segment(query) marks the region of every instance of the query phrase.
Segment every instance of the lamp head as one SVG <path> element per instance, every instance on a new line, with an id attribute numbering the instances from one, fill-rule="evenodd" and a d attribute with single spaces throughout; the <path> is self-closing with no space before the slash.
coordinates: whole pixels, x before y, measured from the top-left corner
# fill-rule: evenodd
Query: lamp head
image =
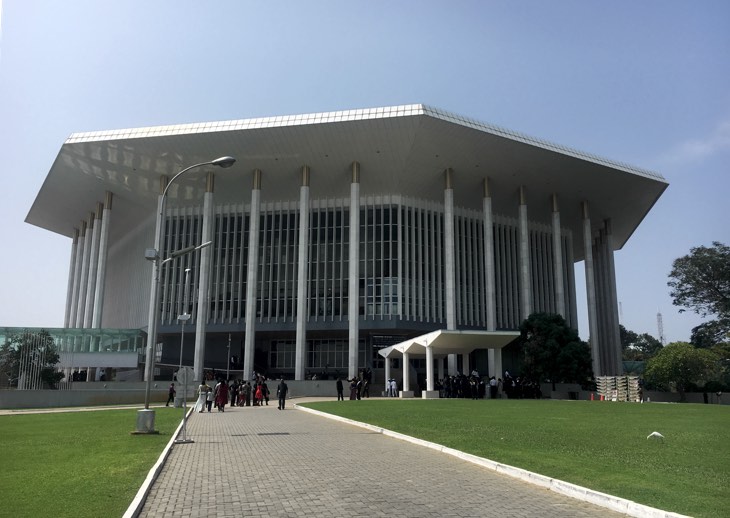
<path id="1" fill-rule="evenodd" d="M 236 161 L 235 157 L 228 156 L 224 156 L 219 158 L 212 161 L 211 164 L 223 168 L 228 168 L 232 166 Z"/>

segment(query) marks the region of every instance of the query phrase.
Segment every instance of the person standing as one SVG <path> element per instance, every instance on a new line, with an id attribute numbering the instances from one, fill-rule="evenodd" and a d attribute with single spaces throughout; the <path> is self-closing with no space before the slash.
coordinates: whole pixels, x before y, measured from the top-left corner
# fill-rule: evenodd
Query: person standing
<path id="1" fill-rule="evenodd" d="M 397 383 L 395 379 L 391 379 L 389 384 L 390 386 L 390 393 L 391 397 L 398 397 L 398 388 Z"/>
<path id="2" fill-rule="evenodd" d="M 246 381 L 243 387 L 244 403 L 246 407 L 252 406 L 251 405 L 251 397 L 252 389 L 251 385 L 249 381 Z"/>
<path id="3" fill-rule="evenodd" d="M 288 391 L 288 387 L 283 378 L 281 378 L 277 389 L 278 405 L 279 403 L 278 410 L 285 410 L 285 404 L 286 396 Z"/>
<path id="4" fill-rule="evenodd" d="M 492 376 L 489 381 L 490 397 L 490 399 L 497 399 L 498 383 L 496 379 L 495 376 Z"/>
<path id="5" fill-rule="evenodd" d="M 165 406 L 169 406 L 169 403 L 174 401 L 175 396 L 176 392 L 174 383 L 171 383 L 171 384 L 168 391 L 168 399 Z"/>
<path id="6" fill-rule="evenodd" d="M 234 380 L 232 384 L 229 388 L 230 400 L 230 406 L 235 408 L 238 395 L 238 389 L 239 389 L 237 380 Z"/>
<path id="7" fill-rule="evenodd" d="M 258 383 L 255 387 L 254 398 L 254 406 L 262 406 L 263 397 L 263 393 L 262 384 Z"/>
<path id="8" fill-rule="evenodd" d="M 214 391 L 211 387 L 208 387 L 208 390 L 206 396 L 206 402 L 207 410 L 210 414 L 211 411 L 215 396 Z"/>
<path id="9" fill-rule="evenodd" d="M 264 377 L 261 385 L 262 391 L 262 395 L 266 405 L 268 406 L 269 402 L 270 391 L 266 382 L 266 378 L 265 379 Z"/>
<path id="10" fill-rule="evenodd" d="M 343 389 L 344 391 L 343 384 L 341 377 L 338 377 L 336 384 L 337 393 L 338 401 L 342 401 L 344 400 Z"/>
<path id="11" fill-rule="evenodd" d="M 211 390 L 204 379 L 202 383 L 198 388 L 198 399 L 194 407 L 194 411 L 203 412 L 206 406 L 206 401 L 208 393 Z"/>
<path id="12" fill-rule="evenodd" d="M 228 401 L 228 386 L 225 380 L 221 380 L 216 386 L 216 391 L 215 402 L 219 412 L 224 412 L 224 408 Z"/>

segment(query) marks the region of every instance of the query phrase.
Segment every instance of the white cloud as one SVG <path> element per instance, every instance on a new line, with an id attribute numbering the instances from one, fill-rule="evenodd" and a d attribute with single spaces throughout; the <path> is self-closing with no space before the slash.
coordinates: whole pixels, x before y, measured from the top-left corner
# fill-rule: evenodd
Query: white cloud
<path id="1" fill-rule="evenodd" d="M 662 161 L 670 163 L 683 163 L 705 159 L 726 150 L 730 150 L 730 120 L 726 120 L 719 123 L 713 132 L 703 138 L 691 139 L 684 142 L 679 145 L 664 156 Z"/>

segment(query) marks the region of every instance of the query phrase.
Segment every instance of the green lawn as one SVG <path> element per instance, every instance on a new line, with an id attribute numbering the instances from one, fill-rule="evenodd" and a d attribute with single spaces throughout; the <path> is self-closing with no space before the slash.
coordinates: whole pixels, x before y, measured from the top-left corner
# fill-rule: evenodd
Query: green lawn
<path id="1" fill-rule="evenodd" d="M 161 408 L 156 411 L 156 429 L 160 431 L 159 435 L 131 435 L 130 431 L 135 430 L 137 409 L 0 416 L 0 517 L 84 517 L 121 516 L 128 506 L 180 422 L 183 412 L 179 409 Z"/>
<path id="2" fill-rule="evenodd" d="M 716 405 L 678 404 L 641 404 L 575 401 L 525 400 L 364 400 L 357 402 L 331 402 L 306 404 L 311 408 L 361 421 L 420 438 L 503 463 L 515 466 L 658 508 L 699 517 L 730 516 L 730 408 Z M 665 441 L 648 440 L 647 435 L 657 430 L 665 436 Z"/>

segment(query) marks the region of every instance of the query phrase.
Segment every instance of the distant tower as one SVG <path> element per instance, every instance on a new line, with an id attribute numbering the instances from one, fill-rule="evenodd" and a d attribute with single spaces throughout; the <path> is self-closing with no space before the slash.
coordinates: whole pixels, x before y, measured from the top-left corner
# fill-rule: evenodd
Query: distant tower
<path id="1" fill-rule="evenodd" d="M 657 312 L 657 324 L 658 328 L 659 340 L 662 345 L 665 345 L 665 339 L 663 325 L 663 320 L 661 312 Z"/>
<path id="2" fill-rule="evenodd" d="M 619 302 L 619 323 L 621 324 L 623 321 L 623 315 L 622 306 L 622 302 Z"/>

